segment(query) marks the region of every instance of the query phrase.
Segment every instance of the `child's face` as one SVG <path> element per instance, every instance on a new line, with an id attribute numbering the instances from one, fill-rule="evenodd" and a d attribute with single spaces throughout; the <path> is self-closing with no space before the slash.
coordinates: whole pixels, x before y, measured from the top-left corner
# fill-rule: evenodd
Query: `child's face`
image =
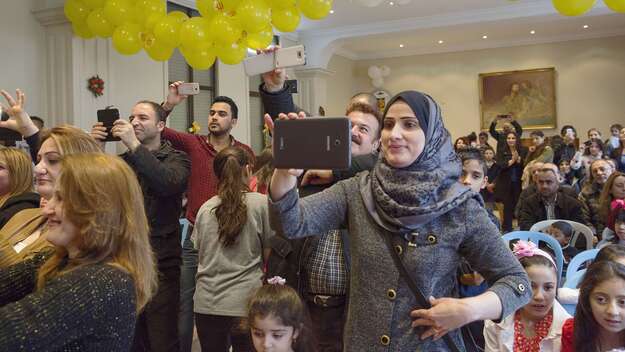
<path id="1" fill-rule="evenodd" d="M 566 162 L 561 162 L 559 165 L 559 167 L 561 174 L 567 174 L 569 173 L 571 169 L 570 170 L 570 165 L 569 163 L 565 161 Z"/>
<path id="2" fill-rule="evenodd" d="M 531 282 L 533 295 L 531 300 L 527 305 L 522 308 L 524 313 L 533 320 L 541 320 L 551 311 L 555 298 L 557 287 L 557 278 L 554 269 L 543 265 L 531 265 L 525 269 Z"/>
<path id="3" fill-rule="evenodd" d="M 484 151 L 484 159 L 487 161 L 492 161 L 494 158 L 494 151 L 489 149 L 488 149 Z"/>
<path id="4" fill-rule="evenodd" d="M 612 333 L 619 333 L 625 329 L 625 281 L 619 278 L 613 278 L 597 285 L 590 294 L 590 304 L 594 319 L 602 328 Z"/>
<path id="5" fill-rule="evenodd" d="M 472 191 L 477 192 L 486 187 L 487 182 L 487 178 L 484 174 L 483 169 L 479 162 L 474 159 L 470 159 L 463 162 L 463 167 L 462 174 L 460 178 L 460 182 L 465 185 L 470 187 Z"/>
<path id="6" fill-rule="evenodd" d="M 625 221 L 615 221 L 614 228 L 615 228 L 615 232 L 617 236 L 621 241 L 625 241 Z"/>
<path id="7" fill-rule="evenodd" d="M 614 179 L 612 186 L 611 192 L 612 196 L 616 199 L 625 199 L 625 176 L 619 176 Z"/>
<path id="8" fill-rule="evenodd" d="M 588 133 L 588 138 L 591 139 L 601 139 L 601 135 L 599 131 L 595 130 L 590 130 Z"/>
<path id="9" fill-rule="evenodd" d="M 299 331 L 290 326 L 283 325 L 281 321 L 271 314 L 261 319 L 257 317 L 254 320 L 251 330 L 252 338 L 255 350 L 258 352 L 293 352 L 293 345 L 298 335 Z"/>
<path id="10" fill-rule="evenodd" d="M 561 246 L 565 246 L 569 244 L 569 240 L 560 229 L 557 228 L 552 226 L 549 226 L 546 231 L 546 232 L 559 242 Z"/>
<path id="11" fill-rule="evenodd" d="M 611 135 L 614 137 L 618 137 L 620 132 L 621 131 L 617 128 L 612 128 L 611 131 Z"/>

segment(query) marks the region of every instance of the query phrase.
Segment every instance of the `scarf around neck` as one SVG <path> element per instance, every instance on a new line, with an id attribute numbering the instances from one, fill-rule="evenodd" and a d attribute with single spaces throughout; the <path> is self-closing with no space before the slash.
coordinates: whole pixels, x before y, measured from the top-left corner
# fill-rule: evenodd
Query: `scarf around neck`
<path id="1" fill-rule="evenodd" d="M 431 221 L 455 208 L 476 194 L 458 182 L 461 171 L 460 161 L 453 149 L 450 136 L 443 124 L 439 106 L 430 96 L 416 91 L 405 91 L 392 98 L 388 104 L 384 116 L 392 104 L 400 99 L 410 106 L 425 133 L 425 146 L 422 152 L 412 164 L 404 168 L 396 168 L 388 164 L 382 152 L 373 170 L 369 173 L 364 173 L 360 179 L 360 188 L 361 196 L 370 214 L 377 224 L 392 232 L 409 232 Z"/>

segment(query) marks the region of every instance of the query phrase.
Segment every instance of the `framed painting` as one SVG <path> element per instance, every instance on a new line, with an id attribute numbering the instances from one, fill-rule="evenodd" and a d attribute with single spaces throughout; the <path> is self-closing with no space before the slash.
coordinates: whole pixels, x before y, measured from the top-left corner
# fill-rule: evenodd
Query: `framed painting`
<path id="1" fill-rule="evenodd" d="M 556 128 L 555 68 L 548 68 L 514 71 L 479 74 L 480 103 L 481 113 L 481 129 L 486 131 L 498 115 L 512 115 L 526 130 L 547 129 Z"/>

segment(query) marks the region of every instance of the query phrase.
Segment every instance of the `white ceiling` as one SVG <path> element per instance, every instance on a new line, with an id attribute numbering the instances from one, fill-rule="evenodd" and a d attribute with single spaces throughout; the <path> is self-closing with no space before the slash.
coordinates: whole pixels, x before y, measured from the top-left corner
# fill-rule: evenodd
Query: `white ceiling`
<path id="1" fill-rule="evenodd" d="M 304 20 L 297 35 L 306 42 L 322 40 L 333 41 L 336 52 L 353 59 L 369 59 L 501 47 L 621 35 L 625 35 L 625 14 L 618 14 L 610 10 L 599 0 L 588 14 L 577 17 L 567 17 L 557 14 L 549 0 L 412 0 L 411 4 L 400 6 L 389 6 L 387 0 L 380 6 L 373 8 L 361 6 L 350 0 L 334 0 L 334 13 L 320 21 Z M 530 30 L 535 30 L 536 34 L 530 34 Z M 444 44 L 438 44 L 438 40 L 443 40 Z M 582 25 L 590 25 L 586 30 Z M 481 39 L 486 34 L 489 39 Z"/>

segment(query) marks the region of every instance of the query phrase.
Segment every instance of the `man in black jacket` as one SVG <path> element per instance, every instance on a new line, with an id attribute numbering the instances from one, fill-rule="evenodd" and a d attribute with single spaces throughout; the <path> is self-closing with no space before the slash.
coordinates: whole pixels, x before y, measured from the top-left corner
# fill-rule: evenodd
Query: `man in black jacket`
<path id="1" fill-rule="evenodd" d="M 553 219 L 570 220 L 584 224 L 588 222 L 584 218 L 581 203 L 576 199 L 559 190 L 559 186 L 557 170 L 550 163 L 546 163 L 544 167 L 536 172 L 536 184 L 537 192 L 523 200 L 519 208 L 519 224 L 520 230 L 529 230 L 531 226 L 540 221 Z"/>
<path id="2" fill-rule="evenodd" d="M 167 114 L 159 104 L 149 101 L 140 101 L 132 109 L 132 114 L 129 121 L 121 119 L 116 121 L 111 131 L 112 136 L 119 137 L 129 151 L 120 156 L 129 164 L 136 174 L 144 195 L 145 209 L 151 230 L 150 241 L 157 260 L 159 275 L 158 290 L 145 309 L 138 317 L 132 351 L 158 351 L 179 352 L 178 323 L 181 253 L 179 219 L 182 205 L 182 196 L 185 190 L 190 171 L 190 163 L 186 154 L 173 148 L 169 143 L 161 139 L 161 132 L 164 128 Z M 92 128 L 92 136 L 101 142 L 107 136 L 106 129 L 100 122 Z"/>

